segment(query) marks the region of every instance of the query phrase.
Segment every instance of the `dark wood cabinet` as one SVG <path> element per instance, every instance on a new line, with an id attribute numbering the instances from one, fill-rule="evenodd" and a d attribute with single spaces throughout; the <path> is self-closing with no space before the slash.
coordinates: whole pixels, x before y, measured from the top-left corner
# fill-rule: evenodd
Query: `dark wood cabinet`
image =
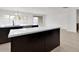
<path id="1" fill-rule="evenodd" d="M 57 29 L 53 29 L 46 31 L 35 33 L 21 36 L 10 38 L 11 40 L 11 51 L 14 52 L 46 52 L 50 51 L 56 47 L 60 45 L 60 30 L 58 27 Z"/>
<path id="2" fill-rule="evenodd" d="M 11 41 L 8 37 L 10 30 L 11 29 L 18 29 L 23 27 L 3 27 L 1 28 L 0 29 L 0 44 L 6 43 Z"/>
<path id="3" fill-rule="evenodd" d="M 47 33 L 46 40 L 46 51 L 50 51 L 60 45 L 60 30 L 59 29 L 55 29 L 55 30 L 50 31 Z"/>
<path id="4" fill-rule="evenodd" d="M 27 26 L 19 26 L 7 27 L 0 27 L 0 44 L 6 43 L 11 41 L 8 37 L 9 33 L 11 29 L 15 29 L 26 28 L 38 27 L 38 25 L 31 25 Z"/>
<path id="5" fill-rule="evenodd" d="M 0 44 L 9 42 L 11 40 L 8 39 L 9 29 L 0 29 Z"/>

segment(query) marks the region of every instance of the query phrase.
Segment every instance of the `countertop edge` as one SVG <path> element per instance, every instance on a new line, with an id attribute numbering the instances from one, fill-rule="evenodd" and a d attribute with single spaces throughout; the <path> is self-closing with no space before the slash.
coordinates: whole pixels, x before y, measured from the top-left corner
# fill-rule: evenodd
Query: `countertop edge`
<path id="1" fill-rule="evenodd" d="M 31 32 L 31 31 L 28 33 L 22 33 L 18 34 L 8 35 L 8 38 L 16 37 L 26 35 L 37 33 L 45 31 L 54 30 L 59 28 L 61 27 L 58 27 L 56 28 L 44 29 L 36 31 Z"/>

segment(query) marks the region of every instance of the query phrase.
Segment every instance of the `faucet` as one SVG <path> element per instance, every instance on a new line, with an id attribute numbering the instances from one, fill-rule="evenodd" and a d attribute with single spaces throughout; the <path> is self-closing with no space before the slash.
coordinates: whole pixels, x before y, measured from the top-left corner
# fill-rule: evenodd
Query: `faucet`
<path id="1" fill-rule="evenodd" d="M 14 25 L 14 20 L 12 21 L 13 23 L 13 27 Z"/>

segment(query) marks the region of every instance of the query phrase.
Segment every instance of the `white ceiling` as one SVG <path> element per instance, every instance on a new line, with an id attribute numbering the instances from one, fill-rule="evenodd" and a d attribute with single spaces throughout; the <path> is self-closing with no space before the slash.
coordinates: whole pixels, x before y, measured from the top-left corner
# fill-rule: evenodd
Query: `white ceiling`
<path id="1" fill-rule="evenodd" d="M 53 9 L 62 9 L 59 7 L 0 7 L 1 10 L 5 10 L 16 11 L 26 12 L 28 10 L 34 10 L 32 9 L 38 10 L 42 10 L 42 9 L 46 11 L 50 10 L 51 11 Z"/>
<path id="2" fill-rule="evenodd" d="M 52 13 L 53 9 L 55 12 L 57 10 L 59 12 L 58 10 L 62 10 L 63 12 L 63 9 L 79 9 L 79 7 L 70 7 L 66 8 L 60 7 L 0 7 L 0 10 L 4 10 L 15 11 L 24 12 L 29 13 L 38 14 L 36 13 L 40 14 L 44 13 L 45 15 L 44 11 L 50 13 Z M 43 12 L 40 12 L 41 11 Z"/>

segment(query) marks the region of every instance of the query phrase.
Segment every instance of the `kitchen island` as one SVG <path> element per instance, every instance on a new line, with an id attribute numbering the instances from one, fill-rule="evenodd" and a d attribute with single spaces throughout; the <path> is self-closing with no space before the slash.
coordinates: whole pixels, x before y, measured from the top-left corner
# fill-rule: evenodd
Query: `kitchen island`
<path id="1" fill-rule="evenodd" d="M 0 44 L 2 44 L 7 43 L 11 41 L 8 37 L 9 33 L 11 29 L 16 29 L 25 28 L 29 28 L 38 27 L 38 25 L 31 25 L 25 26 L 21 26 L 17 25 L 19 26 L 0 26 Z"/>
<path id="2" fill-rule="evenodd" d="M 47 52 L 52 50 L 58 46 L 60 45 L 60 28 L 58 27 L 38 27 L 34 28 L 29 28 L 15 29 L 11 29 L 9 33 L 8 37 L 11 41 L 11 52 Z"/>

